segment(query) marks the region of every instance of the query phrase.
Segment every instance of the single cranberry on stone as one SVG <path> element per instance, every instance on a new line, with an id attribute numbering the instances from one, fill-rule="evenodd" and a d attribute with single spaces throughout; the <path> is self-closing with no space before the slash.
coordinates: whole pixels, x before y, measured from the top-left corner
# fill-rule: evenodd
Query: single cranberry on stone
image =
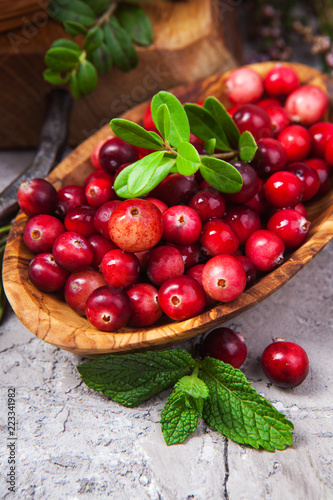
<path id="1" fill-rule="evenodd" d="M 149 259 L 147 263 L 146 272 L 147 276 L 152 283 L 157 286 L 161 286 L 167 279 L 182 275 L 184 274 L 185 267 L 182 256 L 176 248 L 172 246 L 161 245 L 151 250 L 149 255 Z"/>
<path id="2" fill-rule="evenodd" d="M 65 285 L 64 292 L 66 302 L 79 316 L 85 316 L 85 308 L 86 302 L 90 294 L 96 289 L 107 284 L 106 283 L 101 273 L 93 270 L 85 270 L 70 275 L 67 280 Z"/>
<path id="3" fill-rule="evenodd" d="M 284 209 L 278 211 L 272 215 L 267 224 L 267 229 L 279 235 L 287 248 L 296 248 L 303 244 L 309 231 L 310 223 L 306 218 L 297 211 L 293 209 Z"/>
<path id="4" fill-rule="evenodd" d="M 100 267 L 103 276 L 107 284 L 117 288 L 126 288 L 138 282 L 140 275 L 140 265 L 139 260 L 135 254 L 126 252 L 119 249 L 114 249 L 105 254 L 101 262 Z"/>
<path id="5" fill-rule="evenodd" d="M 53 185 L 46 180 L 41 178 L 35 178 L 33 179 L 22 181 L 17 193 L 17 199 L 20 209 L 27 215 L 31 217 L 42 214 L 54 214 L 58 203 L 58 195 L 56 190 Z"/>
<path id="6" fill-rule="evenodd" d="M 65 216 L 69 210 L 78 206 L 83 206 L 87 204 L 85 196 L 84 187 L 76 185 L 68 185 L 58 190 L 58 204 L 56 212 L 60 217 L 65 217 Z"/>
<path id="7" fill-rule="evenodd" d="M 241 107 L 234 113 L 233 118 L 234 121 L 241 134 L 245 131 L 250 131 L 255 139 L 256 141 L 262 138 L 267 137 L 271 137 L 273 133 L 273 127 L 270 119 L 266 111 L 258 106 L 254 104 L 246 104 Z"/>
<path id="8" fill-rule="evenodd" d="M 23 238 L 25 244 L 29 250 L 36 254 L 41 253 L 51 253 L 54 242 L 59 235 L 65 232 L 65 227 L 56 217 L 46 214 L 41 215 L 36 215 L 29 220 L 24 229 Z"/>
<path id="9" fill-rule="evenodd" d="M 146 283 L 136 283 L 126 290 L 126 291 L 131 301 L 132 307 L 131 315 L 129 319 L 128 324 L 135 327 L 146 327 L 154 324 L 159 320 L 163 313 L 158 301 L 158 290 L 153 285 Z"/>
<path id="10" fill-rule="evenodd" d="M 209 255 L 213 256 L 221 254 L 225 254 L 234 255 L 239 246 L 239 241 L 238 237 L 230 225 L 225 222 L 221 219 L 213 219 L 206 222 L 203 226 L 202 233 L 200 237 L 200 242 L 207 251 Z"/>
<path id="11" fill-rule="evenodd" d="M 126 325 L 130 317 L 132 309 L 131 300 L 125 291 L 109 286 L 103 286 L 94 290 L 87 299 L 85 311 L 87 318 L 91 325 L 100 330 L 108 332 L 120 329 Z"/>
<path id="12" fill-rule="evenodd" d="M 205 265 L 202 274 L 202 282 L 205 292 L 214 299 L 221 302 L 229 302 L 237 298 L 244 290 L 246 286 L 246 275 L 242 264 L 234 257 L 230 255 L 218 255 L 211 258 Z"/>
<path id="13" fill-rule="evenodd" d="M 202 353 L 203 357 L 207 356 L 215 358 L 231 365 L 235 368 L 240 368 L 247 356 L 247 348 L 244 337 L 240 334 L 229 328 L 225 327 L 219 327 L 208 333 L 203 342 L 202 347 Z"/>
<path id="14" fill-rule="evenodd" d="M 181 205 L 176 205 L 167 209 L 162 215 L 163 225 L 163 238 L 168 242 L 180 245 L 186 245 L 191 244 L 198 240 L 201 233 L 202 225 L 201 219 L 195 210 L 187 206 Z"/>
<path id="15" fill-rule="evenodd" d="M 79 206 L 73 208 L 68 211 L 65 217 L 64 223 L 67 231 L 72 231 L 80 234 L 85 237 L 88 237 L 97 232 L 94 225 L 94 219 L 96 211 L 92 207 L 84 206 Z"/>
<path id="16" fill-rule="evenodd" d="M 201 314 L 206 306 L 206 295 L 203 288 L 198 281 L 188 276 L 184 275 L 168 279 L 168 280 L 163 283 L 158 292 L 158 300 L 163 312 L 173 320 L 182 321 Z"/>
<path id="17" fill-rule="evenodd" d="M 236 69 L 231 72 L 225 81 L 225 86 L 224 91 L 225 93 L 232 103 L 246 104 L 258 101 L 261 97 L 264 91 L 264 86 L 262 77 L 257 73 L 251 69 L 246 67 L 242 67 Z"/>
<path id="18" fill-rule="evenodd" d="M 65 232 L 58 236 L 54 243 L 52 253 L 53 251 L 54 258 L 57 264 L 64 269 L 70 272 L 78 272 L 87 269 L 91 265 L 93 258 L 93 251 L 87 239 L 79 234 L 74 232 Z"/>
<path id="19" fill-rule="evenodd" d="M 125 251 L 134 253 L 153 248 L 161 239 L 163 232 L 163 226 L 162 215 L 159 209 L 151 202 L 141 199 L 129 199 L 124 201 L 114 209 L 110 218 L 108 226 L 111 240 L 120 248 Z"/>
<path id="20" fill-rule="evenodd" d="M 104 204 L 98 208 L 94 217 L 94 224 L 96 231 L 106 238 L 110 239 L 109 229 L 108 226 L 110 218 L 113 212 L 117 206 L 121 204 L 121 200 L 113 200 Z"/>
<path id="21" fill-rule="evenodd" d="M 248 258 L 250 258 L 258 270 L 265 272 L 271 271 L 282 263 L 284 258 L 285 245 L 281 237 L 274 232 L 264 229 L 253 232 L 247 241 L 245 247 L 245 253 Z"/>
<path id="22" fill-rule="evenodd" d="M 285 108 L 288 115 L 292 122 L 299 123 L 305 126 L 309 126 L 321 120 L 328 106 L 328 95 L 320 88 L 313 85 L 303 85 L 288 95 L 285 105 Z"/>
<path id="23" fill-rule="evenodd" d="M 100 165 L 102 169 L 109 173 L 113 175 L 115 174 L 119 167 L 125 163 L 133 163 L 139 160 L 139 155 L 137 149 L 133 146 L 127 143 L 121 139 L 117 137 L 111 137 L 105 141 L 100 149 L 98 159 Z"/>
<path id="24" fill-rule="evenodd" d="M 302 200 L 302 196 L 304 191 L 304 185 L 300 178 L 295 174 L 286 170 L 274 173 L 266 182 L 264 190 L 266 199 L 271 206 L 278 208 L 288 208 L 293 207 Z"/>
<path id="25" fill-rule="evenodd" d="M 28 272 L 29 279 L 36 288 L 44 292 L 54 292 L 59 290 L 64 287 L 69 273 L 57 264 L 52 253 L 42 253 L 35 256 L 31 261 L 29 265 Z"/>

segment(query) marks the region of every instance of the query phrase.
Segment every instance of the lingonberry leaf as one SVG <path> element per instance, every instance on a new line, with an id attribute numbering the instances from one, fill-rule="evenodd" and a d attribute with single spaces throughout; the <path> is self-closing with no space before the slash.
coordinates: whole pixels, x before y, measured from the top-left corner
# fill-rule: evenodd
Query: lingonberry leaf
<path id="1" fill-rule="evenodd" d="M 202 157 L 201 159 L 200 172 L 205 180 L 213 187 L 218 190 L 225 193 L 234 193 L 239 191 L 242 186 L 242 178 L 237 169 L 227 162 L 213 157 Z"/>
<path id="2" fill-rule="evenodd" d="M 63 24 L 65 29 L 69 35 L 73 36 L 74 37 L 80 34 L 86 35 L 85 34 L 87 33 L 87 28 L 81 24 L 73 21 L 65 21 Z"/>
<path id="3" fill-rule="evenodd" d="M 80 56 L 82 52 L 82 50 L 80 46 L 75 42 L 71 40 L 62 38 L 53 42 L 51 48 L 61 47 L 62 48 L 66 48 L 75 52 L 77 52 L 78 56 Z"/>
<path id="4" fill-rule="evenodd" d="M 72 71 L 70 75 L 70 84 L 71 92 L 74 98 L 77 99 L 81 99 L 84 95 L 80 89 L 78 84 L 77 71 Z"/>
<path id="5" fill-rule="evenodd" d="M 136 66 L 138 61 L 138 55 L 129 36 L 125 30 L 121 27 L 116 19 L 112 17 L 109 23 L 103 26 L 103 29 L 105 38 L 105 42 L 111 53 L 115 64 L 122 72 L 128 72 Z"/>
<path id="6" fill-rule="evenodd" d="M 89 58 L 93 63 L 97 70 L 100 74 L 104 75 L 109 73 L 112 67 L 112 57 L 110 52 L 108 48 L 104 42 L 101 45 L 89 54 Z"/>
<path id="7" fill-rule="evenodd" d="M 216 140 L 217 139 L 213 138 L 208 140 L 204 143 L 204 147 L 207 152 L 209 155 L 213 155 L 216 147 Z"/>
<path id="8" fill-rule="evenodd" d="M 78 66 L 79 62 L 79 53 L 75 50 L 76 51 L 63 47 L 55 47 L 48 50 L 45 56 L 45 61 L 48 67 L 54 71 L 59 73 L 70 71 L 74 69 Z"/>
<path id="9" fill-rule="evenodd" d="M 163 435 L 167 445 L 182 443 L 197 429 L 198 420 L 201 416 L 200 410 L 198 410 L 198 402 L 192 397 L 181 391 L 175 390 L 171 394 L 167 400 L 161 414 L 161 427 Z"/>
<path id="10" fill-rule="evenodd" d="M 229 151 L 230 147 L 225 133 L 219 125 L 212 114 L 206 109 L 196 104 L 190 103 L 184 104 L 184 106 L 190 125 L 191 132 L 204 141 L 214 138 L 216 139 L 216 147 L 224 151 Z"/>
<path id="11" fill-rule="evenodd" d="M 84 60 L 80 62 L 77 72 L 77 81 L 78 87 L 80 91 L 84 96 L 92 92 L 96 88 L 98 81 L 97 71 L 94 66 L 89 60 Z"/>
<path id="12" fill-rule="evenodd" d="M 100 14 L 110 7 L 110 0 L 84 0 L 86 4 L 88 4 L 94 12 L 96 15 Z"/>
<path id="13" fill-rule="evenodd" d="M 43 72 L 44 79 L 49 82 L 56 85 L 61 85 L 66 83 L 70 81 L 71 75 L 71 73 L 68 73 L 63 76 L 62 73 L 55 72 L 49 68 Z"/>
<path id="14" fill-rule="evenodd" d="M 255 140 L 252 134 L 248 131 L 245 131 L 240 135 L 238 147 L 239 151 L 239 156 L 240 160 L 246 161 L 248 162 L 252 160 L 254 156 L 257 149 L 257 145 Z"/>
<path id="15" fill-rule="evenodd" d="M 182 142 L 178 145 L 177 150 L 178 154 L 176 164 L 178 172 L 184 175 L 188 176 L 193 174 L 199 169 L 200 163 L 200 157 L 197 151 L 193 145 L 188 142 Z"/>
<path id="16" fill-rule="evenodd" d="M 164 151 L 157 151 L 145 156 L 143 158 L 136 162 L 135 167 L 131 171 L 128 177 L 127 186 L 129 191 L 133 197 L 141 196 L 140 195 L 145 193 L 145 189 L 150 182 L 154 177 L 156 173 L 157 168 L 161 161 L 164 154 Z"/>
<path id="17" fill-rule="evenodd" d="M 111 128 L 116 135 L 120 138 L 129 143 L 136 146 L 148 149 L 155 150 L 159 151 L 164 149 L 162 138 L 157 134 L 146 130 L 142 127 L 135 123 L 125 119 L 116 118 L 111 120 L 110 124 Z"/>
<path id="18" fill-rule="evenodd" d="M 194 398 L 201 398 L 206 399 L 209 395 L 209 391 L 207 386 L 194 372 L 193 374 L 184 376 L 175 384 L 175 389 L 179 390 L 185 393 Z"/>
<path id="19" fill-rule="evenodd" d="M 135 162 L 134 164 L 129 165 L 120 171 L 120 172 L 117 176 L 114 182 L 114 189 L 117 194 L 120 198 L 132 198 L 133 196 L 129 193 L 127 185 L 128 180 L 128 176 L 135 166 Z"/>
<path id="20" fill-rule="evenodd" d="M 120 5 L 117 11 L 117 17 L 121 26 L 124 28 L 129 35 L 132 41 L 138 44 L 143 46 L 147 46 L 151 44 L 153 40 L 153 32 L 150 20 L 149 18 L 142 8 L 136 5 L 127 5 Z"/>
<path id="21" fill-rule="evenodd" d="M 71 0 L 67 2 L 63 2 L 63 0 L 52 0 L 48 3 L 47 10 L 48 14 L 58 21 L 62 22 L 71 21 L 81 24 L 84 26 L 90 26 L 94 24 L 95 20 L 95 14 L 93 10 L 86 2 L 79 0 Z"/>
<path id="22" fill-rule="evenodd" d="M 177 98 L 171 93 L 164 91 L 159 91 L 153 98 L 151 102 L 151 109 L 153 121 L 157 126 L 157 110 L 162 104 L 166 104 L 170 114 L 170 127 L 169 142 L 173 147 L 177 147 L 181 142 L 185 141 L 189 142 L 190 136 L 190 132 L 189 123 L 183 107 Z"/>
<path id="23" fill-rule="evenodd" d="M 191 372 L 195 362 L 191 355 L 183 349 L 169 349 L 164 351 L 148 351 L 144 353 L 104 355 L 97 359 L 79 365 L 78 370 L 83 381 L 92 389 L 103 392 L 107 396 L 125 406 L 133 407 L 157 394 L 163 390 L 174 386 L 178 379 Z"/>
<path id="24" fill-rule="evenodd" d="M 168 108 L 166 104 L 162 104 L 157 110 L 156 119 L 157 123 L 156 124 L 157 128 L 161 134 L 163 138 L 167 141 L 169 140 L 171 121 L 170 113 Z"/>
<path id="25" fill-rule="evenodd" d="M 240 133 L 236 125 L 231 117 L 228 112 L 219 100 L 212 96 L 209 96 L 204 103 L 204 108 L 208 110 L 212 115 L 222 130 L 224 131 L 228 141 L 232 148 L 237 149 Z"/>
<path id="26" fill-rule="evenodd" d="M 292 443 L 292 434 L 293 424 L 283 415 L 275 409 L 273 405 L 257 393 L 255 389 L 249 384 L 241 371 L 219 360 L 207 357 L 201 363 L 198 376 L 204 381 L 209 390 L 209 397 L 203 401 L 203 417 L 207 424 L 235 442 L 250 445 L 257 449 L 261 447 L 269 451 L 281 450 Z"/>
<path id="27" fill-rule="evenodd" d="M 84 44 L 84 48 L 87 52 L 92 51 L 99 47 L 102 43 L 104 39 L 104 33 L 103 31 L 100 27 L 96 26 L 91 29 L 88 32 L 85 38 Z"/>

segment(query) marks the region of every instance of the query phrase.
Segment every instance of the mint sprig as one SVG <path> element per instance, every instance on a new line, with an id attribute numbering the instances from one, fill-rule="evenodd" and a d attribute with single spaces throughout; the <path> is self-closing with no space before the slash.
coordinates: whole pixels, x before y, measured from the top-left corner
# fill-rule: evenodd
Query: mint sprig
<path id="1" fill-rule="evenodd" d="M 99 391 L 124 406 L 133 407 L 166 389 L 174 387 L 161 413 L 161 427 L 165 440 L 168 445 L 184 442 L 196 430 L 199 418 L 203 418 L 209 426 L 236 442 L 269 451 L 282 450 L 292 444 L 292 434 L 293 424 L 268 401 L 257 393 L 241 371 L 221 361 L 207 357 L 202 360 L 196 360 L 184 349 L 168 349 L 160 352 L 150 351 L 143 353 L 104 355 L 97 359 L 79 365 L 78 370 L 83 381 L 92 389 Z"/>
<path id="2" fill-rule="evenodd" d="M 160 162 L 154 170 L 153 175 L 155 187 L 170 173 L 177 172 L 186 176 L 193 175 L 199 170 L 205 180 L 212 186 L 221 192 L 230 193 L 238 192 L 242 186 L 242 178 L 239 172 L 228 160 L 234 160 L 239 159 L 251 162 L 257 148 L 256 142 L 250 132 L 240 134 L 235 124 L 225 108 L 215 97 L 208 97 L 205 101 L 203 107 L 192 103 L 182 105 L 174 95 L 165 91 L 160 91 L 153 98 L 151 102 L 151 111 L 153 120 L 160 135 L 154 132 L 145 130 L 142 126 L 128 120 L 116 118 L 110 121 L 110 125 L 114 133 L 123 140 L 135 146 L 161 152 Z M 117 177 L 114 188 L 118 196 L 124 198 L 141 196 L 150 192 L 152 184 L 146 182 L 147 177 L 151 177 L 151 166 L 146 162 L 147 155 L 133 165 L 128 166 L 121 178 Z M 207 155 L 199 155 L 198 151 L 190 142 L 190 131 L 205 142 Z M 137 181 L 134 185 L 132 181 L 135 175 Z M 170 169 L 161 167 L 170 164 Z M 123 184 L 126 177 L 127 187 Z"/>

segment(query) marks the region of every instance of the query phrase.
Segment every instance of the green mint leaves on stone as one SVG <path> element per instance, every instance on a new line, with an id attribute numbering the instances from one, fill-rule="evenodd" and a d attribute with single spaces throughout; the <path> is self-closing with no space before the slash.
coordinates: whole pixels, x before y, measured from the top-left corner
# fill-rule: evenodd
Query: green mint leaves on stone
<path id="1" fill-rule="evenodd" d="M 255 389 L 249 384 L 241 371 L 216 359 L 207 357 L 202 360 L 195 361 L 189 353 L 182 349 L 168 349 L 160 352 L 150 351 L 143 353 L 104 355 L 97 359 L 81 364 L 78 369 L 82 379 L 90 388 L 99 391 L 124 406 L 133 407 L 166 389 L 175 388 L 167 400 L 161 414 L 161 427 L 165 440 L 168 445 L 184 442 L 197 428 L 199 418 L 203 418 L 208 425 L 230 439 L 238 443 L 270 451 L 281 450 L 292 444 L 292 434 L 293 424 L 268 401 L 257 393 Z"/>

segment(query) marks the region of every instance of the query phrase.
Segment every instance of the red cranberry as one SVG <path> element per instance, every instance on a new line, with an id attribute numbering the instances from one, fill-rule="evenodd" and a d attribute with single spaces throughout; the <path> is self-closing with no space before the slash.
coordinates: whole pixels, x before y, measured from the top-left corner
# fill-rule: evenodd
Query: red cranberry
<path id="1" fill-rule="evenodd" d="M 261 223 L 259 215 L 253 210 L 247 207 L 241 205 L 237 205 L 231 207 L 227 209 L 226 213 L 223 219 L 233 230 L 236 234 L 238 238 L 240 245 L 244 245 L 250 235 L 256 230 L 261 229 Z"/>
<path id="2" fill-rule="evenodd" d="M 23 238 L 25 244 L 29 250 L 36 254 L 41 253 L 48 253 L 52 251 L 53 244 L 56 238 L 65 231 L 64 225 L 56 218 L 50 215 L 43 214 L 41 215 L 36 215 L 30 219 L 24 229 Z"/>
<path id="3" fill-rule="evenodd" d="M 282 239 L 276 234 L 271 231 L 263 229 L 253 232 L 247 241 L 245 247 L 245 255 L 250 258 L 258 270 L 267 272 L 272 270 L 283 262 L 283 258 L 285 247 Z"/>
<path id="4" fill-rule="evenodd" d="M 231 365 L 235 368 L 239 368 L 244 362 L 247 356 L 247 348 L 243 336 L 229 328 L 224 327 L 220 327 L 213 330 L 206 336 L 202 345 L 202 353 L 204 357 L 207 356 L 215 358 Z"/>
<path id="5" fill-rule="evenodd" d="M 242 255 L 235 255 L 235 257 L 243 266 L 244 270 L 246 274 L 246 288 L 248 288 L 256 280 L 257 276 L 257 271 L 256 267 L 251 259 L 246 256 Z"/>
<path id="6" fill-rule="evenodd" d="M 246 206 L 250 208 L 256 212 L 260 215 L 262 215 L 266 213 L 268 209 L 268 205 L 264 192 L 264 183 L 262 179 L 259 179 L 259 186 L 258 191 L 254 197 L 252 199 L 245 203 Z"/>
<path id="7" fill-rule="evenodd" d="M 300 213 L 303 217 L 307 218 L 307 211 L 305 207 L 302 203 L 298 203 L 294 208 L 294 210 L 295 210 Z"/>
<path id="8" fill-rule="evenodd" d="M 21 210 L 30 217 L 42 214 L 52 214 L 55 212 L 58 202 L 58 197 L 56 189 L 49 182 L 44 179 L 38 178 L 22 181 L 17 193 L 17 200 Z"/>
<path id="9" fill-rule="evenodd" d="M 88 239 L 89 244 L 93 251 L 93 259 L 91 265 L 93 267 L 96 269 L 99 269 L 100 264 L 105 254 L 112 250 L 116 249 L 117 247 L 113 242 L 99 234 L 92 234 Z"/>
<path id="10" fill-rule="evenodd" d="M 150 201 L 152 203 L 157 206 L 162 214 L 167 210 L 168 206 L 162 201 L 158 199 L 150 197 L 148 197 L 147 196 L 146 201 Z"/>
<path id="11" fill-rule="evenodd" d="M 293 209 L 284 209 L 276 212 L 269 220 L 267 224 L 267 229 L 279 235 L 287 248 L 297 248 L 304 242 L 307 236 L 310 225 L 309 221 L 297 211 Z"/>
<path id="12" fill-rule="evenodd" d="M 263 80 L 260 75 L 251 69 L 246 67 L 241 67 L 232 71 L 225 82 L 225 93 L 231 102 L 245 104 L 254 102 L 260 99 L 264 91 Z"/>
<path id="13" fill-rule="evenodd" d="M 86 206 L 79 206 L 73 208 L 68 211 L 65 217 L 64 223 L 67 231 L 71 231 L 80 234 L 85 237 L 88 237 L 95 233 L 96 233 L 94 222 L 95 211 L 93 208 Z"/>
<path id="14" fill-rule="evenodd" d="M 318 190 L 317 195 L 321 196 L 329 191 L 332 187 L 330 179 L 329 180 L 330 174 L 330 168 L 324 160 L 317 158 L 310 158 L 305 161 L 309 166 L 315 170 L 318 176 L 320 183 L 319 189 Z"/>
<path id="15" fill-rule="evenodd" d="M 85 193 L 86 198 L 89 205 L 95 208 L 98 208 L 104 204 L 116 198 L 117 196 L 113 188 L 113 181 L 107 179 L 101 178 L 93 180 L 86 186 Z"/>
<path id="16" fill-rule="evenodd" d="M 176 205 L 187 204 L 190 200 L 199 190 L 199 186 L 193 175 L 189 177 L 178 173 L 174 173 L 167 176 L 150 194 L 152 196 L 161 200 L 170 207 Z"/>
<path id="17" fill-rule="evenodd" d="M 229 224 L 220 219 L 211 219 L 203 225 L 202 233 L 200 238 L 200 242 L 205 249 L 207 250 L 208 254 L 213 256 L 221 254 L 226 254 L 233 255 L 237 250 L 239 245 L 239 241 L 237 236 Z"/>
<path id="18" fill-rule="evenodd" d="M 288 162 L 302 161 L 308 157 L 312 144 L 312 138 L 308 130 L 304 127 L 300 125 L 290 125 L 283 130 L 278 136 L 278 140 L 286 151 Z"/>
<path id="19" fill-rule="evenodd" d="M 33 285 L 40 290 L 46 292 L 54 292 L 60 290 L 64 286 L 68 276 L 68 272 L 60 267 L 55 261 L 54 256 L 50 253 L 41 253 L 34 257 L 29 264 L 28 273 L 29 278 Z"/>
<path id="20" fill-rule="evenodd" d="M 121 139 L 117 137 L 113 137 L 106 140 L 100 149 L 99 155 L 98 159 L 102 169 L 109 173 L 114 175 L 120 166 L 126 163 L 133 163 L 139 160 L 139 155 L 137 149 L 133 146 L 127 143 Z"/>
<path id="21" fill-rule="evenodd" d="M 304 189 L 302 197 L 302 201 L 307 201 L 314 197 L 319 190 L 320 184 L 319 178 L 317 172 L 310 166 L 304 162 L 294 162 L 296 163 L 291 163 L 287 166 L 287 170 L 295 174 L 302 181 Z"/>
<path id="22" fill-rule="evenodd" d="M 85 310 L 88 321 L 96 328 L 103 331 L 109 332 L 120 329 L 126 325 L 130 317 L 132 308 L 130 299 L 125 291 L 114 288 L 111 286 L 102 286 L 93 291 L 88 297 Z"/>
<path id="23" fill-rule="evenodd" d="M 204 257 L 202 251 L 202 247 L 198 241 L 188 245 L 177 245 L 170 243 L 167 244 L 174 247 L 179 251 L 181 255 L 186 269 L 187 269 L 203 261 Z"/>
<path id="24" fill-rule="evenodd" d="M 309 128 L 310 135 L 312 136 L 312 142 L 311 155 L 315 157 L 321 158 L 325 158 L 325 152 L 326 146 L 328 141 L 333 138 L 333 124 L 329 122 L 318 122 L 314 124 Z"/>
<path id="25" fill-rule="evenodd" d="M 266 110 L 267 108 L 274 107 L 282 107 L 281 101 L 275 98 L 265 98 L 255 103 L 260 107 L 261 107 Z"/>
<path id="26" fill-rule="evenodd" d="M 188 206 L 180 205 L 176 205 L 167 209 L 162 215 L 163 227 L 163 238 L 168 242 L 175 243 L 181 245 L 186 245 L 191 244 L 198 240 L 201 233 L 202 225 L 201 220 L 197 212 Z"/>
<path id="27" fill-rule="evenodd" d="M 246 275 L 242 264 L 234 257 L 230 255 L 218 255 L 211 258 L 205 265 L 202 274 L 202 281 L 205 292 L 214 299 L 223 302 L 229 302 L 237 298 L 244 290 L 246 286 Z"/>
<path id="28" fill-rule="evenodd" d="M 196 280 L 188 276 L 184 275 L 168 279 L 163 283 L 158 292 L 158 300 L 163 312 L 173 320 L 182 321 L 201 314 L 206 306 L 206 296 L 203 288 Z"/>
<path id="29" fill-rule="evenodd" d="M 264 79 L 264 83 L 265 89 L 268 95 L 275 97 L 284 97 L 286 96 L 295 90 L 300 86 L 300 81 L 297 73 L 292 67 L 282 66 L 281 64 L 277 64 L 273 69 L 268 72 Z"/>
<path id="30" fill-rule="evenodd" d="M 83 206 L 87 204 L 84 192 L 84 188 L 82 186 L 74 185 L 70 185 L 59 189 L 58 194 L 58 200 L 59 198 L 57 209 L 57 214 L 63 218 L 69 210 L 73 208 L 79 206 Z"/>
<path id="31" fill-rule="evenodd" d="M 152 117 L 151 109 L 151 105 L 149 104 L 146 109 L 143 116 L 143 125 L 145 129 L 155 128 L 155 124 Z"/>
<path id="32" fill-rule="evenodd" d="M 90 294 L 96 289 L 107 284 L 99 271 L 87 270 L 71 274 L 66 281 L 64 292 L 66 302 L 79 316 L 85 316 L 85 308 L 86 302 Z"/>
<path id="33" fill-rule="evenodd" d="M 93 149 L 93 151 L 90 158 L 92 164 L 95 169 L 101 169 L 101 166 L 99 162 L 99 155 L 101 147 L 103 146 L 106 141 L 112 138 L 112 136 L 107 137 L 107 138 L 99 140 L 95 145 Z"/>
<path id="34" fill-rule="evenodd" d="M 87 177 L 84 182 L 84 188 L 86 188 L 86 187 L 90 182 L 100 178 L 109 180 L 113 185 L 114 180 L 114 176 L 113 176 L 110 174 L 101 169 L 100 169 L 93 172 L 89 175 Z"/>
<path id="35" fill-rule="evenodd" d="M 301 201 L 304 189 L 303 183 L 294 173 L 287 171 L 281 171 L 273 174 L 267 181 L 265 185 L 265 196 L 268 202 L 273 206 L 277 208 L 293 207 Z"/>
<path id="36" fill-rule="evenodd" d="M 158 291 L 153 285 L 146 283 L 137 283 L 129 288 L 127 292 L 132 304 L 132 312 L 128 322 L 131 326 L 138 327 L 146 327 L 152 325 L 158 321 L 163 313 L 163 312 L 158 302 Z"/>
<path id="37" fill-rule="evenodd" d="M 106 238 L 110 240 L 110 236 L 108 226 L 111 215 L 117 206 L 121 204 L 121 200 L 113 200 L 104 204 L 98 208 L 94 217 L 94 224 L 96 231 Z"/>
<path id="38" fill-rule="evenodd" d="M 333 139 L 332 139 L 328 141 L 325 148 L 325 160 L 332 168 L 333 166 Z"/>
<path id="39" fill-rule="evenodd" d="M 270 106 L 272 107 L 268 107 L 264 108 L 268 115 L 272 124 L 273 136 L 276 137 L 280 134 L 280 132 L 290 125 L 290 120 L 285 110 L 280 106 Z"/>
<path id="40" fill-rule="evenodd" d="M 201 286 L 203 286 L 202 283 L 202 275 L 203 269 L 205 264 L 197 264 L 192 267 L 187 270 L 186 270 L 185 274 L 198 281 Z M 219 301 L 217 301 L 211 297 L 205 292 L 206 294 L 206 303 L 207 307 L 211 307 L 215 305 Z"/>
<path id="41" fill-rule="evenodd" d="M 256 140 L 260 139 L 264 137 L 271 137 L 273 130 L 272 124 L 268 115 L 266 111 L 258 106 L 254 104 L 246 104 L 239 108 L 233 115 L 233 119 L 239 130 L 241 134 L 242 133 L 247 130 L 250 131 L 255 139 Z"/>
<path id="42" fill-rule="evenodd" d="M 108 285 L 111 285 L 116 288 L 126 288 L 138 282 L 140 275 L 140 266 L 139 259 L 132 253 L 125 252 L 119 249 L 114 249 L 105 254 L 101 262 L 100 267 L 102 273 L 105 280 Z"/>
<path id="43" fill-rule="evenodd" d="M 295 343 L 282 340 L 277 340 L 267 346 L 262 355 L 261 362 L 264 373 L 269 380 L 280 387 L 295 387 L 301 384 L 307 376 L 309 371 L 309 362 L 308 357 L 305 351 L 302 347 Z"/>
<path id="44" fill-rule="evenodd" d="M 163 228 L 162 215 L 159 209 L 152 203 L 148 201 L 140 199 L 129 199 L 124 201 L 116 207 L 111 216 L 109 222 L 109 233 L 112 241 L 121 249 L 128 252 L 137 252 L 149 249 L 155 246 L 161 239 L 163 232 Z"/>
<path id="45" fill-rule="evenodd" d="M 326 93 L 319 87 L 311 85 L 304 85 L 293 91 L 288 97 L 285 104 L 285 109 L 292 122 L 300 123 L 305 126 L 309 126 L 322 119 L 328 105 L 328 98 Z"/>
<path id="46" fill-rule="evenodd" d="M 240 161 L 235 161 L 231 163 L 238 171 L 241 175 L 242 179 L 242 185 L 241 190 L 233 194 L 226 195 L 227 199 L 232 202 L 242 204 L 247 202 L 253 198 L 257 192 L 259 188 L 259 179 L 257 174 L 254 168 L 247 163 Z"/>
<path id="47" fill-rule="evenodd" d="M 197 212 L 200 218 L 203 223 L 207 221 L 212 218 L 222 218 L 225 212 L 225 208 L 226 204 L 224 198 L 220 192 L 214 189 L 210 188 L 206 188 L 201 190 L 194 195 L 189 202 L 189 206 Z"/>
<path id="48" fill-rule="evenodd" d="M 64 269 L 70 272 L 76 272 L 84 270 L 88 268 L 92 262 L 93 258 L 93 251 L 86 238 L 75 232 L 65 232 L 58 236 L 53 245 L 53 253 L 56 263 Z"/>
<path id="49" fill-rule="evenodd" d="M 251 164 L 254 168 L 259 176 L 267 177 L 273 173 L 285 169 L 287 162 L 287 156 L 285 151 L 283 147 L 280 142 L 273 138 L 262 138 L 257 143 L 258 148 L 252 161 L 251 160 Z"/>
<path id="50" fill-rule="evenodd" d="M 175 247 L 163 245 L 151 250 L 148 261 L 146 271 L 147 276 L 152 283 L 158 286 L 162 285 L 167 279 L 182 275 L 184 274 L 184 264 L 183 259 L 179 251 Z"/>

